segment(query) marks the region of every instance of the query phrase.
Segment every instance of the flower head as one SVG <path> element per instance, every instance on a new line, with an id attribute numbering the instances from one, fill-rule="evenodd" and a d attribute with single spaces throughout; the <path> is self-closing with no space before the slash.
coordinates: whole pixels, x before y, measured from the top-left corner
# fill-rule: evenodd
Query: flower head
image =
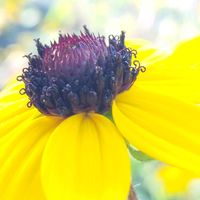
<path id="1" fill-rule="evenodd" d="M 67 116 L 82 112 L 95 111 L 93 112 L 103 113 L 107 111 L 111 108 L 112 102 L 116 95 L 128 89 L 134 82 L 139 72 L 143 68 L 136 66 L 136 61 L 134 67 L 131 66 L 132 55 L 136 56 L 136 51 L 125 47 L 124 41 L 125 37 L 125 33 L 123 31 L 120 36 L 109 36 L 109 45 L 106 47 L 105 37 L 101 36 L 96 36 L 93 34 L 84 26 L 85 32 L 79 35 L 59 35 L 59 41 L 50 44 L 50 46 L 42 45 L 38 38 L 36 41 L 38 55 L 27 55 L 29 62 L 29 66 L 23 69 L 23 74 L 17 78 L 25 83 L 25 89 L 23 88 L 20 92 L 28 95 L 30 99 L 29 106 L 33 105 L 44 114 L 52 115 Z"/>
<path id="2" fill-rule="evenodd" d="M 19 89 L 23 87 L 22 82 L 9 83 L 0 94 L 0 200 L 14 200 L 18 199 L 31 200 L 61 200 L 65 199 L 80 200 L 127 200 L 131 180 L 130 165 L 127 143 L 134 146 L 151 157 L 184 169 L 196 174 L 200 174 L 199 168 L 200 164 L 200 129 L 199 125 L 200 107 L 195 104 L 200 100 L 199 84 L 200 67 L 199 56 L 200 37 L 187 41 L 177 47 L 170 55 L 159 51 L 147 42 L 136 40 L 130 41 L 127 46 L 138 50 L 140 59 L 149 69 L 144 73 L 138 73 L 142 69 L 138 61 L 134 61 L 135 51 L 126 47 L 124 43 L 124 32 L 118 37 L 109 36 L 109 46 L 106 46 L 104 37 L 92 35 L 85 27 L 85 32 L 79 36 L 73 35 L 60 35 L 58 43 L 54 43 L 49 46 L 41 44 L 39 40 L 35 40 L 39 55 L 28 55 L 29 65 L 17 79 L 24 81 L 24 89 L 20 90 L 23 96 L 19 94 Z M 101 114 L 112 108 L 112 115 L 114 123 Z M 27 108 L 26 104 L 28 97 L 30 101 L 29 106 L 33 104 L 32 108 Z M 130 67 L 132 60 L 134 67 Z"/>
<path id="3" fill-rule="evenodd" d="M 199 177 L 197 177 L 193 174 L 189 172 L 172 166 L 166 165 L 162 165 L 157 169 L 156 176 L 156 177 L 161 184 L 165 192 L 170 195 L 178 195 L 186 193 L 189 191 L 189 187 L 193 180 L 194 181 L 195 179 L 199 179 Z"/>

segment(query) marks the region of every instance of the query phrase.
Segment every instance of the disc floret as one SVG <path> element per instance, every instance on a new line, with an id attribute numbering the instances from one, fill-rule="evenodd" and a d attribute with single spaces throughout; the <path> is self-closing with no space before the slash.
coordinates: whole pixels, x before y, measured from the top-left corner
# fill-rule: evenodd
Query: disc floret
<path id="1" fill-rule="evenodd" d="M 105 37 L 99 35 L 95 36 L 92 32 L 91 34 L 85 26 L 84 29 L 84 33 L 69 35 L 70 34 L 65 35 L 59 34 L 58 42 L 54 42 L 49 45 L 43 45 L 39 39 L 35 39 L 38 55 L 34 55 L 30 54 L 26 56 L 28 60 L 28 67 L 23 69 L 23 74 L 17 78 L 25 83 L 25 88 L 21 88 L 20 94 L 27 94 L 30 100 L 28 104 L 29 107 L 33 105 L 42 113 L 48 115 L 57 115 L 65 117 L 82 112 L 94 112 L 103 113 L 109 110 L 116 95 L 130 88 L 137 76 L 140 70 L 145 69 L 139 65 L 139 61 L 135 60 L 134 62 L 134 66 L 131 66 L 132 55 L 136 58 L 136 51 L 126 47 L 124 42 L 125 38 L 125 33 L 122 31 L 120 36 L 109 35 L 109 45 L 107 46 L 105 41 Z"/>

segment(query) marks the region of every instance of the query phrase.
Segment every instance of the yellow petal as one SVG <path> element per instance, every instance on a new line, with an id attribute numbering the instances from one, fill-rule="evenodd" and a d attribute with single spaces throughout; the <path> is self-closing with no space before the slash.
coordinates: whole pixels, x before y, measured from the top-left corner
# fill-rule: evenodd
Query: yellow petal
<path id="1" fill-rule="evenodd" d="M 182 102 L 167 96 L 159 95 L 155 93 L 144 91 L 133 86 L 133 89 L 118 96 L 113 106 L 113 114 L 115 123 L 125 138 L 133 145 L 142 151 L 154 158 L 173 165 L 189 170 L 200 175 L 199 165 L 200 167 L 200 125 L 199 127 L 200 119 L 200 107 Z"/>
<path id="2" fill-rule="evenodd" d="M 126 45 L 128 48 L 135 49 L 137 52 L 137 57 L 136 59 L 140 61 L 141 65 L 147 67 L 153 62 L 159 61 L 161 59 L 165 57 L 166 57 L 167 53 L 163 51 L 159 50 L 148 41 L 140 39 L 131 39 L 133 40 L 128 40 L 126 41 Z M 133 59 L 134 61 L 134 56 Z"/>
<path id="3" fill-rule="evenodd" d="M 185 80 L 187 79 L 183 79 L 161 80 L 156 80 L 156 77 L 155 80 L 143 81 L 137 81 L 134 86 L 135 87 L 136 87 L 143 91 L 147 91 L 163 95 L 168 96 L 175 98 L 191 103 L 199 104 L 200 102 L 200 89 L 199 82 L 196 78 L 196 81 L 194 77 L 193 81 L 192 79 Z"/>
<path id="4" fill-rule="evenodd" d="M 191 39 L 183 41 L 176 46 L 174 51 L 170 58 L 172 60 L 176 59 L 177 60 L 181 63 L 184 63 L 184 65 L 191 65 L 191 63 L 200 63 L 199 56 L 199 50 L 200 40 L 200 36 L 198 36 Z M 179 66 L 180 68 L 182 67 L 180 66 Z"/>
<path id="5" fill-rule="evenodd" d="M 20 112 L 16 114 L 18 115 L 11 116 L 6 120 L 1 121 L 0 124 L 0 139 L 4 136 L 8 134 L 9 134 L 10 130 L 11 131 L 23 123 L 25 123 L 29 120 L 33 119 L 39 116 L 40 115 L 39 111 L 38 111 L 35 109 L 30 109 L 30 110 L 20 113 Z"/>
<path id="6" fill-rule="evenodd" d="M 166 165 L 160 167 L 157 172 L 157 176 L 158 178 L 163 184 L 165 191 L 170 194 L 175 194 L 180 193 L 187 192 L 188 187 L 191 181 L 195 179 L 196 177 L 192 174 L 191 174 L 187 171 L 182 170 L 178 168 Z"/>
<path id="7" fill-rule="evenodd" d="M 20 89 L 23 88 L 23 84 L 18 82 L 12 82 L 6 86 L 0 94 L 0 114 L 1 112 L 0 119 L 0 138 L 5 135 L 11 130 L 26 120 L 40 115 L 39 111 L 37 111 L 37 109 L 33 107 L 29 108 L 27 107 L 28 97 L 25 95 L 22 96 L 19 92 Z"/>
<path id="8" fill-rule="evenodd" d="M 125 43 L 126 45 L 127 46 L 137 50 L 137 49 L 151 45 L 151 42 L 150 41 L 139 38 L 135 38 L 133 39 L 126 39 Z"/>
<path id="9" fill-rule="evenodd" d="M 27 102 L 23 99 L 17 101 L 13 101 L 12 103 L 7 104 L 5 103 L 1 104 L 0 111 L 1 115 L 0 116 L 0 121 L 3 121 L 20 113 L 30 110 L 27 106 L 26 103 Z"/>
<path id="10" fill-rule="evenodd" d="M 39 174 L 41 158 L 44 147 L 51 133 L 56 126 L 60 123 L 61 119 L 56 118 L 52 117 L 42 117 L 35 120 L 29 121 L 28 123 L 22 124 L 11 132 L 9 139 L 0 146 L 0 200 L 34 200 L 36 199 L 43 200 L 45 199 L 42 191 L 40 178 Z"/>
<path id="11" fill-rule="evenodd" d="M 8 103 L 12 102 L 16 100 L 25 99 L 25 98 L 28 99 L 28 97 L 24 95 L 20 95 L 19 91 L 20 91 L 21 88 L 24 88 L 24 84 L 20 82 L 14 81 L 16 82 L 13 82 L 4 87 L 3 89 L 0 93 L 0 108 L 2 103 Z"/>
<path id="12" fill-rule="evenodd" d="M 126 200 L 130 185 L 130 163 L 126 146 L 122 138 L 113 124 L 106 118 L 98 114 L 90 113 L 92 114 L 78 114 L 68 118 L 62 123 L 58 127 L 53 133 L 50 138 L 45 149 L 42 162 L 42 183 L 48 200 L 109 200 L 113 199 L 118 200 Z"/>
<path id="13" fill-rule="evenodd" d="M 198 57 L 198 50 L 200 43 L 200 36 L 189 40 L 183 41 L 182 43 L 178 44 L 176 48 L 167 56 L 162 58 L 161 60 L 152 63 L 151 62 L 149 67 L 148 69 L 149 73 L 145 73 L 143 77 L 146 79 L 148 77 L 152 79 L 153 80 L 156 78 L 151 75 L 159 75 L 160 80 L 163 80 L 163 78 L 167 79 L 178 78 L 192 79 L 194 77 L 189 77 L 192 75 L 196 75 L 196 77 L 199 75 L 200 71 L 200 61 Z M 198 75 L 195 74 L 198 73 Z"/>
<path id="14" fill-rule="evenodd" d="M 41 114 L 36 108 L 32 107 L 33 108 L 28 108 L 25 101 L 23 100 L 18 100 L 20 101 L 15 101 L 11 104 L 7 105 L 5 104 L 0 110 L 1 115 L 0 116 L 0 139 L 1 141 L 2 137 L 7 136 L 11 130 L 15 129 L 17 127 L 21 124 L 26 122 L 31 119 L 33 119 L 39 116 L 41 116 Z"/>
<path id="15" fill-rule="evenodd" d="M 200 45 L 200 36 L 191 40 L 186 41 L 182 43 L 168 56 L 163 57 L 160 59 L 146 64 L 147 70 L 146 72 L 139 75 L 136 82 L 136 86 L 144 90 L 152 91 L 152 92 L 160 94 L 174 97 L 189 102 L 196 103 L 200 103 L 200 83 L 199 79 L 200 73 L 200 62 L 198 56 L 198 49 Z"/>

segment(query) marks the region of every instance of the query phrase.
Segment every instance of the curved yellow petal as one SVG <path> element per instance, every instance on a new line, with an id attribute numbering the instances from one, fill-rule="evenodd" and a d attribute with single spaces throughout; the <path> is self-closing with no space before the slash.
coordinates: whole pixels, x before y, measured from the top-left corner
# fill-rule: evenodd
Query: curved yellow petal
<path id="1" fill-rule="evenodd" d="M 176 46 L 170 58 L 169 59 L 173 60 L 175 59 L 187 66 L 192 64 L 199 63 L 200 65 L 199 54 L 200 36 L 198 36 L 181 42 Z M 181 66 L 179 66 L 180 68 L 181 70 Z"/>
<path id="2" fill-rule="evenodd" d="M 133 86 L 133 89 L 118 96 L 113 106 L 113 115 L 116 125 L 127 140 L 137 148 L 154 158 L 173 165 L 189 170 L 195 173 L 200 174 L 200 131 L 199 122 L 200 124 L 200 107 L 182 102 L 167 96 L 159 95 L 155 93 L 144 91 Z"/>
<path id="3" fill-rule="evenodd" d="M 8 120 L 10 118 L 27 111 L 30 110 L 27 106 L 26 104 L 27 100 L 22 99 L 20 100 L 11 102 L 13 103 L 7 104 L 2 104 L 2 106 L 0 106 L 0 114 L 1 112 L 0 118 L 0 122 L 2 122 Z"/>
<path id="4" fill-rule="evenodd" d="M 24 98 L 28 99 L 28 97 L 23 95 L 19 95 L 21 94 L 19 92 L 21 88 L 24 88 L 24 84 L 20 82 L 14 81 L 13 81 L 3 88 L 3 89 L 0 93 L 0 106 L 3 103 L 9 103 L 14 101 L 17 100 L 26 99 Z"/>
<path id="5" fill-rule="evenodd" d="M 10 134 L 8 133 L 13 131 L 12 130 L 19 126 L 23 123 L 25 123 L 29 120 L 33 119 L 39 116 L 40 116 L 39 110 L 38 112 L 36 109 L 30 109 L 30 111 L 23 112 L 21 113 L 17 113 L 17 115 L 11 116 L 6 120 L 0 121 L 0 139 L 4 136 Z"/>
<path id="6" fill-rule="evenodd" d="M 169 54 L 161 59 L 151 63 L 149 67 L 147 63 L 148 71 L 142 77 L 141 75 L 141 80 L 144 79 L 148 78 L 152 80 L 156 78 L 152 76 L 155 75 L 159 75 L 156 79 L 156 81 L 159 77 L 159 80 L 167 79 L 180 78 L 191 79 L 194 77 L 189 77 L 192 75 L 197 77 L 199 75 L 200 71 L 200 61 L 198 57 L 198 51 L 200 43 L 200 36 L 199 36 L 189 40 L 183 41 L 182 43 L 178 44 L 176 48 Z"/>
<path id="7" fill-rule="evenodd" d="M 58 127 L 53 133 L 50 138 L 45 149 L 42 162 L 42 183 L 48 200 L 109 200 L 113 199 L 118 200 L 126 200 L 130 185 L 130 162 L 126 146 L 122 138 L 113 124 L 106 118 L 98 114 L 92 113 L 88 114 L 78 114 L 68 118 L 62 123 Z"/>
<path id="8" fill-rule="evenodd" d="M 41 158 L 43 151 L 45 145 L 51 133 L 55 128 L 61 121 L 61 118 L 49 117 L 43 117 L 33 120 L 31 120 L 27 123 L 22 124 L 17 128 L 12 131 L 8 140 L 1 144 L 0 149 L 0 200 L 16 200 L 18 199 L 23 200 L 45 200 L 41 185 L 40 176 L 39 174 Z"/>
<path id="9" fill-rule="evenodd" d="M 168 194 L 174 194 L 187 192 L 188 187 L 191 181 L 196 178 L 193 174 L 191 174 L 187 171 L 182 170 L 178 168 L 166 165 L 164 165 L 159 168 L 156 175 L 157 175 L 158 179 L 162 182 L 165 190 Z"/>
<path id="10" fill-rule="evenodd" d="M 200 88 L 198 79 L 195 80 L 195 77 L 192 81 L 192 79 L 185 80 L 187 79 L 162 80 L 158 80 L 144 81 L 136 81 L 134 87 L 136 87 L 143 91 L 146 91 L 159 94 L 161 95 L 170 96 L 190 103 L 199 104 L 200 102 Z"/>
<path id="11" fill-rule="evenodd" d="M 23 88 L 23 84 L 16 81 L 15 82 L 13 81 L 4 88 L 0 93 L 0 138 L 5 135 L 11 130 L 13 129 L 21 123 L 25 122 L 24 121 L 41 115 L 39 111 L 35 108 L 33 107 L 29 108 L 27 107 L 28 97 L 25 95 L 22 96 L 19 92 L 20 89 Z"/>
<path id="12" fill-rule="evenodd" d="M 200 61 L 198 57 L 198 49 L 200 45 L 200 37 L 197 37 L 190 40 L 184 42 L 177 46 L 177 48 L 168 56 L 163 57 L 150 63 L 147 62 L 146 66 L 147 68 L 146 72 L 139 75 L 135 84 L 136 86 L 142 88 L 140 89 L 151 91 L 159 94 L 166 95 L 181 99 L 188 102 L 196 103 L 200 103 L 200 83 L 199 79 L 200 73 Z"/>

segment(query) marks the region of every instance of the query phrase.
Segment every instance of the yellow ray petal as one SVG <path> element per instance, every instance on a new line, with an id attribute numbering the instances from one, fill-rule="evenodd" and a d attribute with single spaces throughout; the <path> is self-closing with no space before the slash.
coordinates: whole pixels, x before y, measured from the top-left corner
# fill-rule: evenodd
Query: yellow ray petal
<path id="1" fill-rule="evenodd" d="M 177 60 L 181 63 L 184 63 L 184 65 L 191 65 L 191 63 L 200 63 L 199 56 L 199 50 L 200 40 L 200 36 L 198 36 L 191 39 L 183 41 L 176 46 L 173 53 L 169 59 L 174 60 L 176 59 Z M 181 69 L 181 66 L 180 67 Z"/>
<path id="2" fill-rule="evenodd" d="M 197 49 L 199 48 L 200 44 L 200 37 L 197 37 L 190 40 L 186 41 L 182 43 L 173 51 L 171 55 L 163 57 L 160 59 L 146 64 L 147 70 L 145 73 L 139 75 L 136 82 L 136 86 L 156 93 L 175 97 L 189 102 L 196 103 L 200 103 L 200 83 L 199 79 L 200 73 L 200 61 L 198 57 L 198 53 Z"/>
<path id="3" fill-rule="evenodd" d="M 148 66 L 153 62 L 154 63 L 159 60 L 166 57 L 167 55 L 167 53 L 163 51 L 159 50 L 148 41 L 140 39 L 134 39 L 130 40 L 127 40 L 126 42 L 126 46 L 137 51 L 137 57 L 136 59 L 140 61 L 141 65 Z"/>
<path id="4" fill-rule="evenodd" d="M 90 113 L 92 114 L 77 114 L 67 119 L 54 131 L 49 140 L 45 149 L 42 162 L 42 182 L 48 200 L 109 200 L 113 199 L 118 200 L 126 200 L 130 184 L 130 163 L 125 143 L 112 123 L 104 117 L 98 114 Z"/>
<path id="5" fill-rule="evenodd" d="M 26 99 L 29 97 L 24 96 L 19 94 L 20 89 L 23 88 L 24 88 L 24 84 L 20 82 L 16 81 L 14 81 L 5 86 L 1 92 L 0 93 L 0 106 L 1 104 L 1 103 L 5 103 L 12 102 L 16 100 L 24 99 L 25 97 Z"/>
<path id="6" fill-rule="evenodd" d="M 19 92 L 20 89 L 23 88 L 23 84 L 16 81 L 13 81 L 5 87 L 0 93 L 0 137 L 7 134 L 7 133 L 25 120 L 35 117 L 40 115 L 39 111 L 37 111 L 34 107 L 30 108 L 27 107 L 28 97 L 25 95 L 22 96 Z"/>
<path id="7" fill-rule="evenodd" d="M 133 38 L 135 39 L 128 38 L 127 40 L 126 38 L 125 45 L 127 46 L 137 50 L 138 49 L 143 47 L 150 46 L 151 44 L 151 42 L 150 41 L 139 38 Z"/>
<path id="8" fill-rule="evenodd" d="M 13 78 L 9 81 L 8 82 L 3 88 L 4 92 L 6 90 L 10 90 L 17 89 L 18 90 L 24 87 L 24 83 L 21 81 L 17 81 L 17 78 L 15 77 Z"/>
<path id="9" fill-rule="evenodd" d="M 148 91 L 150 92 L 172 97 L 175 98 L 191 103 L 199 104 L 200 102 L 200 91 L 199 80 L 194 78 L 193 80 L 191 79 L 182 79 L 162 80 L 140 81 L 136 81 L 134 87 L 136 87 L 143 91 Z"/>
<path id="10" fill-rule="evenodd" d="M 0 146 L 0 199 L 3 200 L 31 200 L 36 199 L 43 200 L 45 199 L 42 191 L 39 173 L 40 167 L 41 158 L 43 150 L 49 136 L 55 127 L 61 122 L 61 118 L 49 117 L 42 117 L 35 120 L 30 121 L 26 124 L 22 124 L 11 132 L 9 140 L 8 140 Z"/>
<path id="11" fill-rule="evenodd" d="M 25 95 L 21 96 L 23 95 L 20 95 L 18 90 L 15 91 L 5 92 L 0 93 L 0 108 L 4 105 L 9 105 L 9 104 L 14 102 L 17 101 L 23 100 L 27 102 L 28 102 L 28 97 Z"/>
<path id="12" fill-rule="evenodd" d="M 199 165 L 200 167 L 200 125 L 199 127 L 200 119 L 200 108 L 197 106 L 187 104 L 167 96 L 158 95 L 155 93 L 144 91 L 133 86 L 133 89 L 118 96 L 113 106 L 113 116 L 117 126 L 126 139 L 132 144 L 142 151 L 151 156 L 162 161 L 191 171 L 200 175 Z"/>
<path id="13" fill-rule="evenodd" d="M 10 131 L 14 129 L 22 123 L 23 123 L 31 119 L 41 116 L 41 114 L 36 108 L 32 107 L 33 108 L 28 108 L 26 104 L 27 99 L 23 100 L 24 99 L 16 101 L 15 101 L 11 103 L 2 103 L 2 108 L 0 105 L 0 140 L 1 140 L 3 136 L 8 135 Z"/>
<path id="14" fill-rule="evenodd" d="M 39 116 L 40 116 L 39 110 L 38 112 L 36 109 L 31 109 L 25 112 L 20 113 L 16 115 L 12 116 L 8 119 L 0 122 L 0 139 L 18 126 L 23 123 L 26 123 L 28 120 L 33 119 Z"/>
<path id="15" fill-rule="evenodd" d="M 164 76 L 165 79 L 174 78 L 186 78 L 186 79 L 190 78 L 190 75 L 195 75 L 196 73 L 200 73 L 200 61 L 198 57 L 199 56 L 198 51 L 198 50 L 200 43 L 200 36 L 199 36 L 189 40 L 183 41 L 182 43 L 178 44 L 176 48 L 167 56 L 162 58 L 161 60 L 152 63 L 151 62 L 149 67 L 148 69 L 149 73 L 144 73 L 146 74 L 140 78 L 151 78 L 151 80 L 154 80 L 153 74 L 158 75 L 159 75 L 161 80 L 162 80 Z"/>

